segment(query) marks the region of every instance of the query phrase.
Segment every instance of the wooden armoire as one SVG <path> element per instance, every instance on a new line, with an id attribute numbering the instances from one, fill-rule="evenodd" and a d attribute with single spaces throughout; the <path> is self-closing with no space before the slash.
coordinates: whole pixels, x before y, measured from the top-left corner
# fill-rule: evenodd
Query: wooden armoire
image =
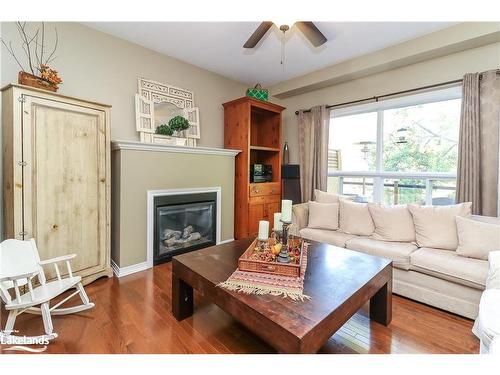
<path id="1" fill-rule="evenodd" d="M 243 150 L 236 156 L 235 167 L 235 208 L 234 231 L 235 240 L 258 235 L 259 220 L 268 220 L 272 229 L 275 212 L 279 212 L 281 207 L 281 165 L 282 112 L 285 108 L 281 106 L 247 97 L 243 97 L 223 104 L 224 110 L 224 144 L 226 148 Z M 272 181 L 266 182 L 252 183 L 250 169 L 252 164 L 272 165 Z"/>
<path id="2" fill-rule="evenodd" d="M 72 261 L 73 272 L 83 277 L 83 283 L 88 283 L 102 276 L 111 276 L 110 257 L 110 106 L 68 97 L 29 87 L 11 84 L 2 89 L 3 179 L 3 214 L 4 238 L 35 239 L 42 260 L 72 253 L 78 254 Z M 47 268 L 48 277 L 53 277 L 52 270 Z"/>

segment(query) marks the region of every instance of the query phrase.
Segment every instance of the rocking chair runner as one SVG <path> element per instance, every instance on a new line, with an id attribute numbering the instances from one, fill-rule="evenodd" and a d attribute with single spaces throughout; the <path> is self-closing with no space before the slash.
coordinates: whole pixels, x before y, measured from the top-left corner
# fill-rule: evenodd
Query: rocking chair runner
<path id="1" fill-rule="evenodd" d="M 71 259 L 75 258 L 76 254 L 67 255 L 44 261 L 40 260 L 35 240 L 25 241 L 9 239 L 0 243 L 0 297 L 5 304 L 5 308 L 9 313 L 3 335 L 10 335 L 13 331 L 16 317 L 24 312 L 42 315 L 43 323 L 45 330 L 45 334 L 36 338 L 44 338 L 49 340 L 58 337 L 53 331 L 51 315 L 64 315 L 84 311 L 95 306 L 90 301 L 81 283 L 81 277 L 73 275 L 70 263 Z M 48 265 L 53 265 L 57 276 L 56 280 L 47 283 L 43 267 Z M 75 307 L 58 308 L 78 293 L 83 303 Z M 77 290 L 50 308 L 50 300 L 75 287 Z M 68 276 L 62 279 L 58 263 L 66 262 Z M 37 276 L 40 285 L 34 288 L 32 281 Z M 22 294 L 20 287 L 26 285 L 29 290 Z M 15 297 L 11 296 L 9 289 L 14 289 Z"/>

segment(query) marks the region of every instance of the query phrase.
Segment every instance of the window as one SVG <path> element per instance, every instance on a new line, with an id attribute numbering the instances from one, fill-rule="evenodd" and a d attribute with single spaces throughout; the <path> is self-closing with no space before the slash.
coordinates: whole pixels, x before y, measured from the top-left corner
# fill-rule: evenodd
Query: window
<path id="1" fill-rule="evenodd" d="M 375 171 L 375 155 L 373 151 L 376 143 L 377 135 L 377 112 L 370 112 L 361 114 L 351 115 L 340 117 L 330 122 L 330 134 L 334 134 L 329 138 L 329 148 L 335 150 L 341 150 L 342 169 L 353 171 Z"/>
<path id="2" fill-rule="evenodd" d="M 458 155 L 458 138 L 461 101 L 459 87 L 446 89 L 335 110 L 331 112 L 328 164 L 328 191 L 351 195 L 358 201 L 371 201 L 392 204 L 414 203 L 443 205 L 455 203 L 455 186 Z"/>

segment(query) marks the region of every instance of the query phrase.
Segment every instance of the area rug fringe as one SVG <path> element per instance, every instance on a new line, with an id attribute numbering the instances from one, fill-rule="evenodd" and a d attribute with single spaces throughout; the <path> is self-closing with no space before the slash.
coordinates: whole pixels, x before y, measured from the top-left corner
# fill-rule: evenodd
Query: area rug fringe
<path id="1" fill-rule="evenodd" d="M 304 241 L 300 277 L 293 277 L 280 275 L 241 271 L 237 269 L 233 273 L 225 282 L 221 282 L 216 286 L 226 289 L 230 291 L 239 292 L 247 294 L 264 295 L 281 296 L 284 298 L 289 298 L 295 301 L 311 300 L 311 297 L 303 294 L 304 288 L 304 276 L 306 272 L 307 262 L 307 253 L 308 243 Z"/>
<path id="2" fill-rule="evenodd" d="M 259 286 L 247 284 L 241 282 L 237 282 L 229 280 L 218 284 L 217 286 L 232 291 L 240 292 L 248 294 L 264 295 L 283 296 L 283 298 L 291 298 L 292 300 L 299 301 L 310 300 L 311 297 L 304 294 L 298 291 L 281 288 L 277 289 L 276 287 L 268 287 L 263 285 Z"/>

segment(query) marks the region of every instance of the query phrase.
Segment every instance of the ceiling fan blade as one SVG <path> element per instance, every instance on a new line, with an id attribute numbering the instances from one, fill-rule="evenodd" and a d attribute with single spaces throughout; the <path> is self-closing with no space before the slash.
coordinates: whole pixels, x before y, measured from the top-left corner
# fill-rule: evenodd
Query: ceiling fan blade
<path id="1" fill-rule="evenodd" d="M 245 48 L 252 48 L 256 46 L 257 44 L 267 32 L 270 29 L 273 24 L 273 22 L 265 21 L 266 22 L 262 22 L 250 37 L 243 46 Z"/>
<path id="2" fill-rule="evenodd" d="M 311 43 L 314 47 L 318 47 L 325 43 L 328 40 L 314 24 L 313 22 L 296 22 L 295 24 L 304 35 Z"/>

